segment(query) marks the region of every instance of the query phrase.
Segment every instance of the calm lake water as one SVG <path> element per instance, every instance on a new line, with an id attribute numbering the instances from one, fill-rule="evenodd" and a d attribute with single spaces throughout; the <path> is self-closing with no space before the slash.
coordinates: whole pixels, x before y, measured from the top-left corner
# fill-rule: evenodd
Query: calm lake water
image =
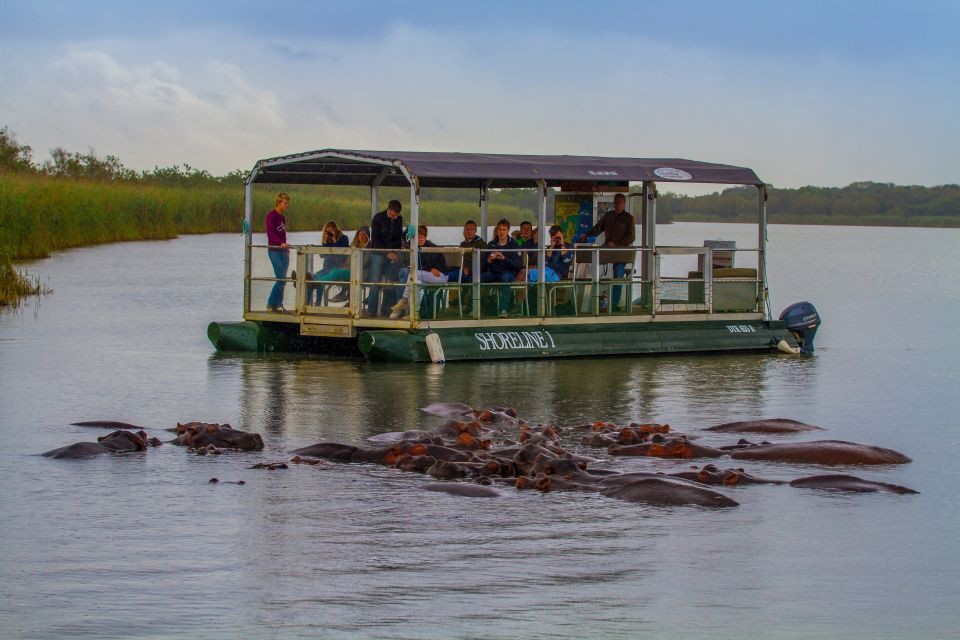
<path id="1" fill-rule="evenodd" d="M 190 236 L 167 242 L 128 243 L 69 251 L 30 266 L 55 292 L 15 312 L 0 312 L 0 433 L 7 443 L 0 454 L 0 636 L 7 638 L 77 637 L 570 638 L 933 638 L 956 637 L 960 628 L 960 338 L 960 230 L 781 226 L 771 226 L 769 267 L 775 315 L 793 301 L 811 300 L 824 318 L 815 356 L 702 355 L 402 366 L 330 361 L 306 356 L 216 355 L 204 336 L 208 321 L 240 319 L 243 238 L 239 235 Z M 278 472 L 247 469 L 254 462 L 287 460 L 291 449 L 329 439 L 359 444 L 372 433 L 440 425 L 417 408 L 439 401 L 511 405 L 532 422 L 659 421 L 685 432 L 736 419 L 788 417 L 826 427 L 823 434 L 769 440 L 840 439 L 892 447 L 913 457 L 913 464 L 841 471 L 913 487 L 920 495 L 818 493 L 779 485 L 725 488 L 741 505 L 734 509 L 655 508 L 589 495 L 504 491 L 500 499 L 472 500 L 423 491 L 424 476 L 364 465 L 297 466 Z M 82 461 L 51 460 L 35 454 L 107 432 L 69 423 L 95 419 L 124 420 L 158 431 L 189 419 L 228 423 L 264 435 L 263 453 L 199 457 L 173 446 Z M 739 247 L 757 246 L 753 226 L 683 223 L 658 228 L 660 244 L 699 244 L 705 239 L 735 239 Z M 754 474 L 787 479 L 828 471 L 813 465 L 747 463 Z M 683 468 L 679 462 L 619 458 L 603 465 L 627 470 Z M 736 441 L 731 435 L 704 438 L 711 445 Z M 454 231 L 432 233 L 439 242 L 457 236 Z M 211 476 L 247 484 L 207 484 Z"/>

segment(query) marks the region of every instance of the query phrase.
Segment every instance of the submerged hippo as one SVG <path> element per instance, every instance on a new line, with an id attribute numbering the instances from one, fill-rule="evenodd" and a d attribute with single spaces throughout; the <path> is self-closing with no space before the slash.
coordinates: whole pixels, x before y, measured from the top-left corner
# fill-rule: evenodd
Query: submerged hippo
<path id="1" fill-rule="evenodd" d="M 142 431 L 136 433 L 124 430 L 118 430 L 99 438 L 97 443 L 87 442 L 81 442 L 45 452 L 43 456 L 59 459 L 76 459 L 87 458 L 106 453 L 118 453 L 142 451 L 147 448 L 148 442 L 146 434 Z"/>
<path id="2" fill-rule="evenodd" d="M 723 450 L 696 444 L 682 437 L 675 437 L 665 438 L 661 436 L 655 438 L 650 442 L 631 445 L 615 445 L 608 448 L 608 454 L 618 456 L 643 456 L 663 458 L 677 458 L 686 459 L 706 457 L 719 457 L 725 454 Z"/>
<path id="3" fill-rule="evenodd" d="M 225 424 L 192 422 L 184 424 L 178 424 L 176 431 L 177 437 L 172 443 L 198 450 L 212 447 L 218 449 L 234 449 L 244 451 L 258 451 L 263 449 L 264 445 L 262 438 L 259 434 L 236 430 Z"/>
<path id="4" fill-rule="evenodd" d="M 761 478 L 748 473 L 743 468 L 735 468 L 721 469 L 709 463 L 698 470 L 695 469 L 667 474 L 673 477 L 677 477 L 695 481 L 703 484 L 730 486 L 752 484 L 786 484 L 786 481 Z"/>
<path id="5" fill-rule="evenodd" d="M 752 421 L 739 421 L 720 424 L 705 428 L 705 431 L 768 434 L 785 434 L 824 430 L 820 427 L 788 419 L 777 418 Z"/>
<path id="6" fill-rule="evenodd" d="M 790 482 L 790 486 L 795 487 L 825 490 L 853 492 L 889 492 L 901 494 L 917 494 L 918 492 L 903 486 L 868 480 L 845 474 L 829 474 L 823 475 L 811 476 L 797 479 Z"/>
<path id="7" fill-rule="evenodd" d="M 84 421 L 71 423 L 71 425 L 76 426 L 103 428 L 108 428 L 118 430 L 142 430 L 141 426 L 136 425 L 124 422 L 108 420 L 101 420 L 99 421 Z"/>
<path id="8" fill-rule="evenodd" d="M 601 493 L 606 496 L 632 502 L 641 502 L 656 506 L 673 506 L 692 505 L 710 507 L 734 507 L 740 505 L 736 501 L 704 485 L 679 478 L 660 476 L 634 478 L 631 482 L 611 483 Z"/>
<path id="9" fill-rule="evenodd" d="M 428 491 L 436 492 L 440 492 L 463 497 L 499 497 L 501 493 L 494 488 L 477 484 L 452 482 L 435 482 L 426 484 L 423 488 Z"/>
<path id="10" fill-rule="evenodd" d="M 731 453 L 732 459 L 778 461 L 835 465 L 849 464 L 854 465 L 900 464 L 912 462 L 911 458 L 892 449 L 837 440 L 818 441 L 760 445 L 736 450 Z"/>

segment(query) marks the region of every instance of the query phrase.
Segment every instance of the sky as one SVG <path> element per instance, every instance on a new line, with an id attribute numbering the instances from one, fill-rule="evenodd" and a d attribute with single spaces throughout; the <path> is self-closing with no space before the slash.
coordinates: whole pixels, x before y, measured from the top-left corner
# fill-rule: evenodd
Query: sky
<path id="1" fill-rule="evenodd" d="M 841 186 L 864 180 L 929 186 L 960 183 L 960 1 L 709 1 L 429 0 L 271 1 L 3 0 L 0 24 L 0 121 L 42 162 L 53 148 L 115 156 L 134 170 L 185 164 L 217 174 L 250 169 L 258 159 L 323 148 L 589 155 L 691 159 L 750 167 L 776 187 Z"/>

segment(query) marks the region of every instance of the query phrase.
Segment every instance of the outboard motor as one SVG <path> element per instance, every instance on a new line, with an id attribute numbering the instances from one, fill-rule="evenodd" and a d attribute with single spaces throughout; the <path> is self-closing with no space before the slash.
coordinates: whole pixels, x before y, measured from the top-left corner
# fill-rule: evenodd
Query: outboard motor
<path id="1" fill-rule="evenodd" d="M 805 301 L 792 304 L 782 312 L 779 319 L 786 323 L 786 327 L 795 337 L 803 355 L 814 353 L 814 338 L 821 321 L 817 311 L 811 303 Z"/>

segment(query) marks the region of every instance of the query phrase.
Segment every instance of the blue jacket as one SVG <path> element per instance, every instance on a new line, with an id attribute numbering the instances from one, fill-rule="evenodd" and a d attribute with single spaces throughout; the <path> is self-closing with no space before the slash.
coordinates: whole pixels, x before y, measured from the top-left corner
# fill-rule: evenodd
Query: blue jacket
<path id="1" fill-rule="evenodd" d="M 568 250 L 564 255 L 560 250 L 554 249 L 552 255 L 546 257 L 546 266 L 556 272 L 561 279 L 566 278 L 573 261 L 574 255 L 572 248 L 569 244 L 564 244 L 563 248 Z M 547 251 L 552 250 L 548 247 Z"/>
<path id="2" fill-rule="evenodd" d="M 493 273 L 500 273 L 509 272 L 515 274 L 519 273 L 521 266 L 521 256 L 519 251 L 519 246 L 513 238 L 508 238 L 506 244 L 500 245 L 496 237 L 488 243 L 488 249 L 504 253 L 505 258 L 489 261 L 490 252 L 484 252 L 482 262 L 485 266 L 487 271 Z"/>

